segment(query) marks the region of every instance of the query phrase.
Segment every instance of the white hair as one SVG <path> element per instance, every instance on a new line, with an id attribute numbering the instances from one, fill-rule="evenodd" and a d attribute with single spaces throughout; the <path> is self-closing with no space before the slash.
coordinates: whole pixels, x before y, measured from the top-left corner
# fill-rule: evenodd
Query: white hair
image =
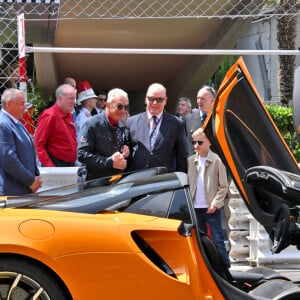
<path id="1" fill-rule="evenodd" d="M 24 97 L 24 93 L 21 91 L 15 88 L 7 88 L 3 93 L 1 99 L 1 104 L 3 108 L 6 108 L 6 105 L 9 100 L 14 101 L 18 100 L 20 96 L 20 95 Z"/>
<path id="2" fill-rule="evenodd" d="M 107 97 L 107 102 L 110 103 L 111 103 L 113 99 L 117 96 L 121 96 L 127 99 L 128 99 L 128 93 L 123 90 L 119 88 L 115 88 L 113 89 L 112 89 L 108 92 Z"/>

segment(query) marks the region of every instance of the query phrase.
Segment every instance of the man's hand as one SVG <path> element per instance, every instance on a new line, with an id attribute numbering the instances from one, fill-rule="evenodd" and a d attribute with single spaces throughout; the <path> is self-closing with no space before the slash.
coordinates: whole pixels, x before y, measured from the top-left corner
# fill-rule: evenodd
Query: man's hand
<path id="1" fill-rule="evenodd" d="M 29 187 L 32 191 L 34 194 L 42 185 L 42 177 L 40 176 L 36 176 L 34 182 Z"/>
<path id="2" fill-rule="evenodd" d="M 113 154 L 112 157 L 113 164 L 113 168 L 121 170 L 123 170 L 125 169 L 127 165 L 127 161 L 122 153 L 118 152 L 117 152 Z"/>
<path id="3" fill-rule="evenodd" d="M 126 159 L 130 154 L 130 151 L 128 146 L 127 145 L 123 145 L 121 149 L 121 152 Z"/>

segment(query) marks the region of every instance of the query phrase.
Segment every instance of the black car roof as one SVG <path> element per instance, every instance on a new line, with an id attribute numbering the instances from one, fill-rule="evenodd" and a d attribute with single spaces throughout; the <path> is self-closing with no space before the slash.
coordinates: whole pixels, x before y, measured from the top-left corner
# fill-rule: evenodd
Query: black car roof
<path id="1" fill-rule="evenodd" d="M 66 194 L 61 196 L 57 196 L 59 189 L 47 191 L 42 198 L 42 195 L 18 198 L 7 200 L 6 207 L 31 208 L 36 208 L 50 210 L 66 211 L 86 213 L 96 213 L 110 207 L 119 202 L 135 197 L 149 193 L 159 192 L 186 187 L 188 184 L 187 174 L 179 172 L 169 173 L 158 175 L 151 175 L 145 176 L 145 172 L 138 172 L 132 176 L 125 177 L 117 182 L 112 184 L 98 187 L 93 187 L 90 182 L 79 185 L 74 185 L 73 188 L 81 189 L 70 194 Z M 62 188 L 62 192 L 66 191 L 66 187 Z M 52 192 L 55 196 L 51 196 Z"/>

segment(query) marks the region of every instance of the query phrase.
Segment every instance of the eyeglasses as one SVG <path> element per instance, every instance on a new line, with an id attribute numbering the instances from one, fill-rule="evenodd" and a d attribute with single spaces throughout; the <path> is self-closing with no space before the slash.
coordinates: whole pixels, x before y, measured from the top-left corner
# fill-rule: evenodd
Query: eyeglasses
<path id="1" fill-rule="evenodd" d="M 120 111 L 124 108 L 127 112 L 129 109 L 129 105 L 126 105 L 118 104 L 114 107 L 116 108 Z"/>
<path id="2" fill-rule="evenodd" d="M 160 97 L 156 98 L 156 97 L 147 96 L 148 100 L 151 102 L 157 101 L 155 102 L 160 103 L 162 103 L 165 99 L 165 97 Z"/>
<path id="3" fill-rule="evenodd" d="M 203 141 L 196 141 L 192 140 L 192 143 L 193 145 L 198 144 L 200 146 L 205 142 Z"/>

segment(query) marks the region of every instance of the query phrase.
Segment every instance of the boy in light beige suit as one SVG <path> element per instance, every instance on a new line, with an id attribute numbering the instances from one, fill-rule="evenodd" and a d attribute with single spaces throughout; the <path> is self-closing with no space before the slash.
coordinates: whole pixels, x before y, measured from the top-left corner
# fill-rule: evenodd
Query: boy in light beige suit
<path id="1" fill-rule="evenodd" d="M 190 188 L 199 227 L 203 232 L 207 233 L 207 222 L 210 228 L 212 239 L 218 250 L 221 257 L 228 268 L 230 267 L 230 261 L 225 247 L 223 233 L 222 229 L 221 212 L 220 208 L 223 207 L 225 198 L 228 190 L 228 184 L 227 180 L 226 169 L 219 156 L 210 150 L 211 143 L 207 138 L 202 128 L 198 128 L 192 135 L 193 141 L 192 139 L 196 153 L 188 158 L 188 173 Z"/>

